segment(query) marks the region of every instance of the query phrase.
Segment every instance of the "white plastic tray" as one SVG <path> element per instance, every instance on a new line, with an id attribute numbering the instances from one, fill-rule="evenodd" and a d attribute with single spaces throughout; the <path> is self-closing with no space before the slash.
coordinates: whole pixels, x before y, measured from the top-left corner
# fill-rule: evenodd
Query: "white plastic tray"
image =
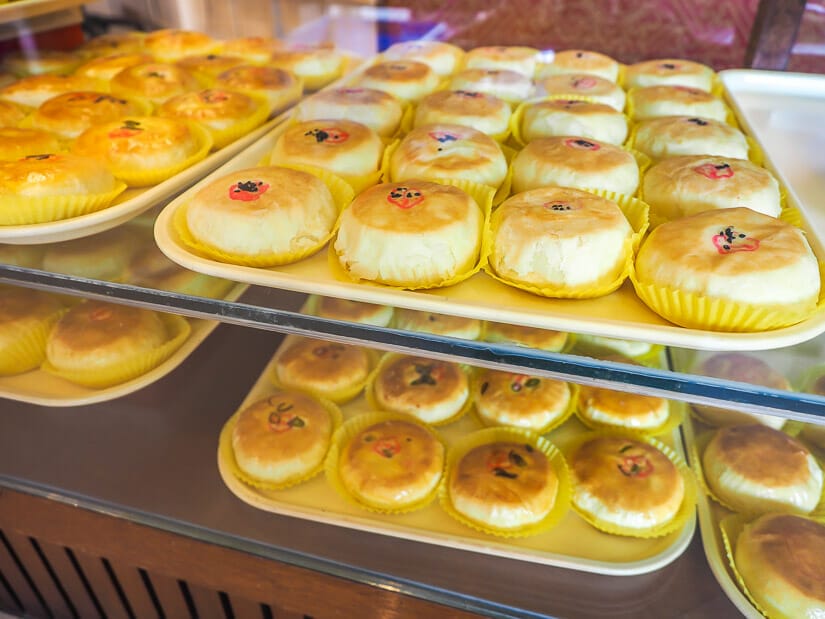
<path id="1" fill-rule="evenodd" d="M 695 517 L 691 517 L 681 530 L 657 539 L 640 539 L 610 535 L 596 530 L 571 510 L 556 528 L 539 535 L 520 539 L 503 539 L 475 531 L 456 522 L 439 507 L 437 500 L 427 507 L 413 513 L 388 516 L 365 511 L 341 498 L 327 483 L 323 474 L 297 486 L 282 491 L 267 491 L 248 486 L 236 478 L 219 449 L 218 464 L 221 477 L 230 491 L 243 501 L 259 509 L 289 516 L 422 542 L 582 571 L 615 575 L 631 575 L 650 572 L 664 567 L 682 554 L 691 540 L 695 527 Z M 270 378 L 277 353 L 264 370 L 241 405 L 239 410 L 273 392 L 275 388 Z M 483 427 L 469 414 L 456 422 L 437 429 L 448 444 L 459 437 Z M 577 419 L 572 418 L 546 437 L 560 447 L 586 429 Z M 344 419 L 372 410 L 363 395 L 342 407 Z M 679 432 L 677 428 L 670 436 L 656 437 L 683 455 Z M 230 440 L 224 428 L 221 441 Z M 288 346 L 294 337 L 288 337 L 282 346 Z"/>

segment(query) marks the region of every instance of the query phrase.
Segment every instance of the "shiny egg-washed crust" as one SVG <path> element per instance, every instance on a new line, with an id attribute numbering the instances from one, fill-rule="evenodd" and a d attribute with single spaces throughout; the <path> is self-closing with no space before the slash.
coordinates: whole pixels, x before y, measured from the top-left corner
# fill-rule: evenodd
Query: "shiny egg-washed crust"
<path id="1" fill-rule="evenodd" d="M 383 137 L 389 137 L 397 131 L 403 115 L 403 108 L 400 101 L 388 93 L 378 90 L 366 88 L 339 88 L 337 89 L 324 89 L 305 99 L 296 106 L 294 113 L 295 120 L 304 121 L 315 119 L 346 119 L 364 124 Z"/>
<path id="2" fill-rule="evenodd" d="M 241 57 L 249 61 L 263 63 L 268 61 L 273 51 L 281 48 L 283 44 L 277 39 L 271 37 L 259 36 L 248 36 L 222 41 L 219 46 L 220 53 L 224 55 Z"/>
<path id="3" fill-rule="evenodd" d="M 26 114 L 18 105 L 10 101 L 0 100 L 0 127 L 15 127 L 25 118 Z"/>
<path id="4" fill-rule="evenodd" d="M 489 369 L 480 370 L 473 383 L 474 389 L 473 398 L 476 409 L 481 418 L 495 423 L 540 430 L 565 413 L 568 409 L 571 397 L 571 390 L 566 382 Z"/>
<path id="5" fill-rule="evenodd" d="M 74 74 L 96 80 L 109 81 L 118 73 L 127 68 L 134 66 L 153 62 L 153 57 L 145 53 L 136 52 L 132 53 L 119 53 L 108 56 L 102 56 L 91 59 L 81 65 L 75 70 Z"/>
<path id="6" fill-rule="evenodd" d="M 653 211 L 661 217 L 670 220 L 693 215 L 706 210 L 742 207 L 777 218 L 781 212 L 781 197 L 778 183 L 771 173 L 749 161 L 716 156 L 699 155 L 672 157 L 659 162 L 647 170 L 643 180 L 643 195 Z"/>
<path id="7" fill-rule="evenodd" d="M 522 46 L 485 46 L 474 48 L 466 53 L 464 66 L 468 69 L 474 68 L 508 70 L 516 71 L 531 79 L 535 72 L 539 54 L 538 49 Z"/>
<path id="8" fill-rule="evenodd" d="M 381 364 L 374 381 L 373 392 L 377 404 L 385 410 L 410 414 L 426 422 L 435 423 L 451 418 L 462 410 L 469 397 L 469 383 L 466 373 L 455 363 L 413 356 L 400 356 Z"/>
<path id="9" fill-rule="evenodd" d="M 188 71 L 176 65 L 167 63 L 148 63 L 131 66 L 125 69 L 111 79 L 110 86 L 112 95 L 126 97 L 140 97 L 150 100 L 154 103 L 159 104 L 171 97 L 187 92 L 201 89 L 201 83 Z"/>
<path id="10" fill-rule="evenodd" d="M 628 89 L 636 87 L 645 87 L 657 85 L 680 85 L 711 91 L 713 85 L 714 73 L 709 67 L 696 62 L 679 59 L 659 59 L 640 62 L 626 67 L 624 77 L 624 87 Z"/>
<path id="11" fill-rule="evenodd" d="M 745 136 L 740 130 L 724 122 L 694 116 L 682 115 L 649 119 L 641 122 L 635 128 L 632 147 L 655 159 L 663 159 L 676 156 L 707 155 L 740 159 L 748 159 L 749 145 Z"/>
<path id="12" fill-rule="evenodd" d="M 338 463 L 341 482 L 358 500 L 380 508 L 393 508 L 417 502 L 433 492 L 440 480 L 444 466 L 445 452 L 444 447 L 431 431 L 421 424 L 399 419 L 394 419 L 371 424 L 356 434 L 342 447 Z"/>
<path id="13" fill-rule="evenodd" d="M 601 189 L 631 196 L 637 191 L 640 176 L 638 164 L 632 153 L 618 146 L 576 136 L 558 136 L 533 139 L 512 161 L 513 177 L 512 184 L 514 193 L 550 186 L 559 186 L 580 189 Z"/>
<path id="14" fill-rule="evenodd" d="M 396 183 L 410 179 L 462 179 L 494 187 L 501 185 L 507 175 L 507 162 L 499 145 L 486 134 L 469 127 L 452 124 L 428 124 L 412 130 L 405 137 L 392 155 L 390 162 L 390 178 Z"/>
<path id="15" fill-rule="evenodd" d="M 723 101 L 702 89 L 679 86 L 649 86 L 649 87 L 633 89 L 628 94 L 628 111 L 636 121 L 657 117 L 677 115 L 692 115 L 724 122 L 728 116 L 728 110 Z"/>
<path id="16" fill-rule="evenodd" d="M 317 302 L 316 311 L 319 316 L 332 319 L 368 324 L 385 328 L 393 318 L 393 308 L 385 305 L 379 305 L 330 297 L 320 297 Z"/>
<path id="17" fill-rule="evenodd" d="M 820 616 L 825 605 L 825 524 L 795 515 L 767 514 L 745 526 L 737 538 L 735 552 L 735 567 L 743 579 L 750 593 L 760 606 L 773 617 L 780 617 L 813 619 Z"/>
<path id="18" fill-rule="evenodd" d="M 543 66 L 539 73 L 539 77 L 556 74 L 584 73 L 596 75 L 612 81 L 616 83 L 619 73 L 619 63 L 612 58 L 601 53 L 587 50 L 570 49 L 555 52 L 552 63 Z"/>
<path id="19" fill-rule="evenodd" d="M 779 306 L 793 304 L 813 307 L 819 298 L 820 278 L 818 263 L 801 230 L 780 220 L 743 208 L 732 208 L 707 211 L 658 226 L 643 243 L 637 255 L 635 267 L 637 280 L 642 283 L 670 287 L 715 298 L 758 305 Z"/>
<path id="20" fill-rule="evenodd" d="M 39 129 L 51 131 L 73 139 L 90 127 L 114 121 L 123 117 L 141 115 L 148 111 L 145 104 L 99 92 L 83 91 L 61 94 L 42 104 L 31 116 L 31 125 Z"/>
<path id="21" fill-rule="evenodd" d="M 13 342 L 24 332 L 55 316 L 62 309 L 62 305 L 56 297 L 45 292 L 24 288 L 0 287 L 0 351 Z"/>
<path id="22" fill-rule="evenodd" d="M 559 485 L 559 479 L 546 455 L 530 445 L 512 442 L 495 442 L 475 447 L 458 460 L 448 479 L 450 501 L 455 509 L 469 519 L 498 528 L 515 528 L 538 522 L 548 514 L 554 505 Z"/>
<path id="23" fill-rule="evenodd" d="M 426 63 L 404 60 L 377 63 L 365 70 L 358 80 L 360 86 L 381 90 L 389 93 L 405 101 L 416 101 L 435 91 L 439 84 L 439 77 Z"/>
<path id="24" fill-rule="evenodd" d="M 395 311 L 395 328 L 406 330 L 423 332 L 450 337 L 475 340 L 480 337 L 482 330 L 482 323 L 479 319 L 398 308 Z"/>
<path id="25" fill-rule="evenodd" d="M 216 87 L 240 90 L 284 90 L 293 87 L 297 80 L 294 74 L 286 70 L 274 67 L 250 65 L 240 65 L 224 71 L 216 77 Z"/>
<path id="26" fill-rule="evenodd" d="M 264 481 L 278 483 L 307 473 L 318 466 L 326 454 L 334 427 L 333 419 L 324 406 L 310 395 L 295 391 L 278 391 L 273 394 L 250 405 L 238 414 L 232 437 L 232 444 L 237 464 L 246 474 Z"/>
<path id="27" fill-rule="evenodd" d="M 82 91 L 95 91 L 100 85 L 98 81 L 82 76 L 37 75 L 24 78 L 0 89 L 0 99 L 10 101 L 26 107 L 36 108 L 52 97 L 69 92 Z"/>
<path id="28" fill-rule="evenodd" d="M 572 73 L 566 74 L 552 75 L 544 78 L 538 82 L 538 86 L 545 91 L 547 95 L 572 95 L 585 96 L 597 102 L 605 104 L 620 112 L 624 109 L 626 97 L 625 93 L 614 81 L 597 76 L 583 73 Z"/>
<path id="29" fill-rule="evenodd" d="M 218 43 L 205 33 L 170 28 L 151 32 L 144 37 L 143 42 L 144 49 L 155 57 L 167 60 L 175 60 L 185 56 L 209 53 Z"/>
<path id="30" fill-rule="evenodd" d="M 501 69 L 493 69 L 475 68 L 460 71 L 451 77 L 450 89 L 485 93 L 497 97 L 510 103 L 523 101 L 533 93 L 534 88 L 532 80 L 527 76 L 517 71 Z"/>
<path id="31" fill-rule="evenodd" d="M 678 469 L 670 459 L 658 449 L 648 443 L 624 437 L 598 436 L 582 444 L 568 459 L 574 481 L 574 502 L 579 503 L 578 496 L 583 493 L 595 498 L 606 512 L 592 514 L 597 518 L 611 522 L 615 519 L 630 518 L 637 514 L 656 519 L 656 524 L 664 523 L 676 514 L 684 498 L 684 482 Z"/>
<path id="32" fill-rule="evenodd" d="M 175 62 L 176 65 L 183 68 L 191 73 L 200 73 L 213 78 L 225 71 L 245 64 L 246 60 L 242 57 L 225 55 L 211 54 L 203 54 L 205 55 L 188 56 Z"/>
<path id="33" fill-rule="evenodd" d="M 504 323 L 487 322 L 484 332 L 484 339 L 490 342 L 497 343 L 514 344 L 554 352 L 563 350 L 568 341 L 568 334 L 565 332 L 515 325 Z"/>
<path id="34" fill-rule="evenodd" d="M 69 154 L 32 155 L 15 161 L 0 162 L 0 197 L 15 196 L 33 197 L 62 195 L 71 196 L 90 194 L 100 194 L 114 190 L 117 185 L 115 178 L 94 158 Z M 37 183 L 32 183 L 31 178 L 38 178 Z"/>
<path id="35" fill-rule="evenodd" d="M 380 165 L 384 145 L 380 137 L 372 130 L 363 124 L 346 120 L 317 119 L 298 123 L 289 127 L 279 136 L 271 153 L 270 162 L 275 165 L 280 163 L 301 164 L 322 168 L 339 175 L 352 176 L 360 176 L 376 172 Z"/>
<path id="36" fill-rule="evenodd" d="M 364 384 L 370 371 L 370 357 L 364 348 L 356 346 L 305 338 L 301 338 L 280 352 L 275 363 L 275 370 L 279 383 L 290 388 L 302 389 L 320 393 L 344 390 L 354 385 Z"/>
<path id="37" fill-rule="evenodd" d="M 168 338 L 167 330 L 158 313 L 138 308 L 95 301 L 86 301 L 75 306 L 61 318 L 52 331 L 47 342 L 47 359 L 56 369 L 69 371 L 84 370 L 95 372 L 97 368 L 116 365 L 149 352 L 165 343 Z"/>
<path id="38" fill-rule="evenodd" d="M 0 127 L 0 161 L 16 162 L 28 156 L 37 156 L 50 153 L 56 153 L 64 149 L 59 136 L 51 131 L 37 128 Z"/>
<path id="39" fill-rule="evenodd" d="M 462 63 L 465 53 L 460 47 L 445 42 L 429 40 L 431 41 L 406 41 L 393 44 L 381 56 L 387 60 L 412 60 L 424 63 L 440 76 L 451 75 Z"/>
<path id="40" fill-rule="evenodd" d="M 145 36 L 144 32 L 132 31 L 109 33 L 89 39 L 78 48 L 80 51 L 100 56 L 104 55 L 134 53 L 141 51 L 143 48 L 143 43 Z"/>
<path id="41" fill-rule="evenodd" d="M 668 401 L 663 398 L 581 385 L 579 395 L 578 415 L 599 424 L 605 424 L 630 429 L 647 429 L 662 426 L 667 420 L 670 412 Z"/>
<path id="42" fill-rule="evenodd" d="M 433 124 L 453 124 L 467 126 L 489 135 L 503 134 L 507 129 L 512 110 L 506 101 L 488 94 L 461 90 L 441 90 L 427 96 L 418 103 L 414 123 L 415 127 Z"/>

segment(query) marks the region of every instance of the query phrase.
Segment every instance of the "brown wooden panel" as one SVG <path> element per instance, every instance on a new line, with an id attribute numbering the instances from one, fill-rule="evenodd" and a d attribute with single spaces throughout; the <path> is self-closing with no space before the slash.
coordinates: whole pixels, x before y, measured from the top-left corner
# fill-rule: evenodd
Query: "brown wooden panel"
<path id="1" fill-rule="evenodd" d="M 150 619 L 159 615 L 142 578 L 138 568 L 120 563 L 115 561 L 110 561 L 110 566 L 116 577 L 134 615 L 139 619 Z"/>
<path id="2" fill-rule="evenodd" d="M 0 570 L 22 605 L 25 613 L 34 617 L 44 617 L 48 616 L 48 611 L 39 600 L 36 594 L 27 581 L 25 577 L 7 548 L 4 544 L 0 543 Z"/>
<path id="3" fill-rule="evenodd" d="M 13 596 L 3 583 L 3 576 L 1 571 L 0 573 L 0 611 L 4 611 L 16 615 L 20 614 L 22 610 Z M 256 618 L 260 619 L 260 615 Z"/>
<path id="4" fill-rule="evenodd" d="M 56 585 L 54 580 L 49 573 L 46 566 L 34 547 L 30 538 L 11 532 L 6 532 L 7 541 L 12 547 L 49 608 L 55 619 L 74 618 L 74 613 L 64 597 Z"/>
<path id="5" fill-rule="evenodd" d="M 97 556 L 75 551 L 75 556 L 101 607 L 107 619 L 129 619 L 129 615 L 120 598 L 103 563 L 102 559 Z"/>
<path id="6" fill-rule="evenodd" d="M 187 618 L 191 616 L 187 606 L 177 580 L 166 576 L 150 572 L 149 574 L 152 585 L 163 612 L 168 619 Z"/>
<path id="7" fill-rule="evenodd" d="M 83 619 L 92 619 L 101 616 L 68 555 L 65 548 L 61 546 L 38 540 L 39 546 L 71 602 L 78 616 Z"/>
<path id="8" fill-rule="evenodd" d="M 251 601 L 242 597 L 230 595 L 230 602 L 235 619 L 264 619 L 260 603 Z"/>
<path id="9" fill-rule="evenodd" d="M 805 10 L 806 0 L 760 0 L 746 51 L 745 66 L 758 69 L 786 70 Z"/>
<path id="10" fill-rule="evenodd" d="M 198 619 L 228 619 L 223 607 L 218 592 L 196 585 L 190 583 L 188 586 L 190 594 L 194 603 Z"/>

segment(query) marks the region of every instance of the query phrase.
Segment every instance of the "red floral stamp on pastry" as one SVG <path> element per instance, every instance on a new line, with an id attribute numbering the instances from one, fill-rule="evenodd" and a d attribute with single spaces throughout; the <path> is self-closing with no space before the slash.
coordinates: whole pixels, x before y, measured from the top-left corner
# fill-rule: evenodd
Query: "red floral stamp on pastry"
<path id="1" fill-rule="evenodd" d="M 458 135 L 452 132 L 444 131 L 435 131 L 427 133 L 429 136 L 442 144 L 459 140 L 461 136 Z"/>
<path id="2" fill-rule="evenodd" d="M 500 450 L 494 451 L 487 460 L 487 468 L 494 476 L 512 479 L 517 478 L 519 474 L 517 471 L 528 466 L 527 461 L 519 454 L 514 449 L 508 451 Z M 525 444 L 524 447 L 529 452 L 533 452 L 533 447 Z"/>
<path id="3" fill-rule="evenodd" d="M 294 405 L 284 401 L 279 401 L 275 398 L 271 398 L 269 403 L 277 409 L 268 415 L 268 425 L 270 430 L 277 433 L 282 433 L 287 432 L 295 428 L 300 428 L 305 427 L 306 423 L 302 418 L 295 414 L 290 412 Z"/>
<path id="4" fill-rule="evenodd" d="M 134 120 L 126 119 L 120 127 L 108 133 L 108 137 L 113 139 L 122 138 L 128 138 L 139 134 L 144 130 L 141 126 L 140 122 Z"/>
<path id="5" fill-rule="evenodd" d="M 270 187 L 271 185 L 262 181 L 250 180 L 238 182 L 230 186 L 228 193 L 228 197 L 233 200 L 238 200 L 246 202 L 258 200 Z"/>
<path id="6" fill-rule="evenodd" d="M 372 447 L 373 451 L 382 457 L 390 459 L 401 451 L 401 445 L 399 440 L 394 437 L 389 437 L 377 440 Z"/>
<path id="7" fill-rule="evenodd" d="M 644 478 L 653 473 L 654 469 L 653 465 L 647 457 L 641 454 L 632 454 L 628 453 L 633 447 L 633 445 L 625 445 L 619 451 L 622 456 L 618 465 L 619 472 L 628 477 L 635 477 Z"/>
<path id="8" fill-rule="evenodd" d="M 425 199 L 421 192 L 404 186 L 398 186 L 391 190 L 387 197 L 387 201 L 401 209 L 407 210 L 422 203 Z"/>
<path id="9" fill-rule="evenodd" d="M 598 84 L 597 80 L 592 77 L 584 77 L 582 78 L 576 78 L 571 81 L 571 85 L 574 89 L 581 90 L 589 90 L 596 87 Z"/>
<path id="10" fill-rule="evenodd" d="M 755 238 L 749 237 L 744 233 L 738 232 L 734 227 L 730 226 L 725 228 L 712 237 L 712 241 L 718 252 L 723 255 L 744 251 L 754 251 L 758 249 L 760 244 L 759 240 Z"/>
<path id="11" fill-rule="evenodd" d="M 734 170 L 729 164 L 725 163 L 717 164 L 707 163 L 693 168 L 694 171 L 712 180 L 717 180 L 726 178 L 730 178 L 734 176 Z"/>
<path id="12" fill-rule="evenodd" d="M 577 149 L 586 150 L 596 151 L 600 149 L 601 145 L 595 142 L 587 140 L 580 138 L 569 138 L 564 140 L 564 144 L 569 147 Z"/>
<path id="13" fill-rule="evenodd" d="M 218 90 L 206 90 L 200 94 L 201 100 L 209 104 L 223 103 L 229 99 L 229 96 L 226 92 Z"/>
<path id="14" fill-rule="evenodd" d="M 313 129 L 305 133 L 306 136 L 313 136 L 317 143 L 325 143 L 334 144 L 346 142 L 349 138 L 349 133 L 339 128 L 331 127 L 329 128 L 325 128 Z"/>

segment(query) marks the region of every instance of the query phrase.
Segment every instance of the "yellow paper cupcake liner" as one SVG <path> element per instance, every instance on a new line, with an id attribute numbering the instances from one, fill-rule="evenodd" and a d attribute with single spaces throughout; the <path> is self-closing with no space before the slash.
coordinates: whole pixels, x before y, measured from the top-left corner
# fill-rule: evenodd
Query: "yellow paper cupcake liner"
<path id="1" fill-rule="evenodd" d="M 373 513 L 388 515 L 407 513 L 419 510 L 429 505 L 438 494 L 441 479 L 427 495 L 413 502 L 393 507 L 381 506 L 369 503 L 354 495 L 346 486 L 340 476 L 339 469 L 339 463 L 343 449 L 359 432 L 374 424 L 386 421 L 401 420 L 414 423 L 426 429 L 444 447 L 446 455 L 446 446 L 443 440 L 432 427 L 408 415 L 382 412 L 376 412 L 359 415 L 348 420 L 336 431 L 332 439 L 332 443 L 325 460 L 324 467 L 326 478 L 337 494 L 350 503 Z"/>
<path id="2" fill-rule="evenodd" d="M 455 442 L 448 451 L 446 470 L 439 492 L 439 501 L 443 510 L 454 519 L 479 532 L 504 538 L 515 538 L 533 536 L 547 531 L 559 524 L 570 509 L 572 493 L 572 484 L 567 464 L 560 450 L 548 440 L 534 433 L 522 429 L 507 427 L 493 427 L 471 433 Z M 515 442 L 527 444 L 545 455 L 558 479 L 558 486 L 555 501 L 551 509 L 543 519 L 532 524 L 510 529 L 500 528 L 468 518 L 453 506 L 450 496 L 449 484 L 453 472 L 460 458 L 473 449 L 494 442 Z"/>
<path id="3" fill-rule="evenodd" d="M 520 103 L 516 108 L 510 118 L 509 129 L 510 136 L 512 140 L 519 149 L 524 147 L 527 143 L 523 134 L 523 120 L 524 114 L 527 108 L 533 105 L 547 101 L 564 100 L 582 101 L 590 103 L 598 103 L 595 99 L 585 96 L 573 94 L 551 95 L 529 99 Z"/>
<path id="4" fill-rule="evenodd" d="M 41 367 L 42 370 L 69 381 L 86 387 L 99 389 L 119 384 L 138 377 L 150 371 L 165 361 L 175 353 L 188 337 L 191 331 L 190 324 L 182 317 L 172 314 L 160 314 L 160 318 L 164 322 L 169 338 L 165 343 L 149 352 L 116 364 L 89 370 L 64 370 L 54 367 L 47 359 Z"/>
<path id="5" fill-rule="evenodd" d="M 228 126 L 220 129 L 210 126 L 208 122 L 198 122 L 207 129 L 211 135 L 213 141 L 212 150 L 218 150 L 224 147 L 247 134 L 265 122 L 269 116 L 269 103 L 260 96 L 252 93 L 244 93 L 254 100 L 257 106 L 252 114 L 240 119 Z"/>
<path id="6" fill-rule="evenodd" d="M 104 162 L 109 168 L 113 175 L 124 182 L 130 187 L 142 187 L 154 185 L 168 179 L 204 159 L 212 148 L 213 141 L 210 133 L 205 127 L 193 121 L 185 121 L 188 125 L 198 144 L 198 149 L 188 157 L 172 165 L 145 169 L 136 169 L 131 166 L 120 166 L 113 162 Z"/>
<path id="7" fill-rule="evenodd" d="M 308 471 L 281 482 L 275 483 L 259 479 L 248 474 L 240 468 L 235 457 L 232 441 L 233 432 L 239 416 L 243 410 L 239 410 L 226 422 L 221 432 L 219 440 L 219 451 L 222 461 L 228 464 L 232 475 L 248 486 L 265 491 L 277 491 L 289 488 L 310 480 L 324 470 L 324 457 L 319 464 Z M 316 398 L 329 414 L 333 424 L 330 439 L 342 425 L 343 417 L 341 411 L 335 404 L 322 398 Z"/>
<path id="8" fill-rule="evenodd" d="M 467 376 L 468 394 L 466 400 L 458 411 L 451 416 L 442 420 L 435 422 L 427 422 L 419 418 L 414 413 L 399 413 L 396 411 L 387 411 L 377 400 L 375 393 L 375 383 L 379 374 L 386 365 L 397 358 L 406 355 L 401 355 L 394 353 L 387 353 L 380 360 L 377 365 L 368 378 L 364 393 L 367 402 L 372 409 L 376 411 L 380 411 L 391 412 L 405 415 L 429 426 L 436 427 L 442 427 L 453 423 L 463 417 L 472 407 L 472 393 L 470 389 L 470 381 L 469 370 L 466 366 L 457 364 L 462 372 Z"/>
<path id="9" fill-rule="evenodd" d="M 647 204 L 635 198 L 601 190 L 586 190 L 592 193 L 613 201 L 619 206 L 633 229 L 632 237 L 625 241 L 621 260 L 617 263 L 621 269 L 616 269 L 594 282 L 578 286 L 552 285 L 540 286 L 504 277 L 498 274 L 489 260 L 485 260 L 484 271 L 493 278 L 502 283 L 543 297 L 578 299 L 595 298 L 607 295 L 617 290 L 632 272 L 635 253 L 649 225 L 648 215 L 649 209 Z M 492 247 L 494 232 L 500 220 L 500 211 L 495 211 L 491 217 L 489 227 L 485 229 L 485 244 L 488 258 Z"/>
<path id="10" fill-rule="evenodd" d="M 579 386 L 574 383 L 566 382 L 570 399 L 564 411 L 559 415 L 543 426 L 536 428 L 522 428 L 539 435 L 544 435 L 548 434 L 559 427 L 569 419 L 575 410 L 579 391 Z M 506 427 L 521 428 L 523 427 L 496 421 L 482 416 L 474 402 L 473 411 L 473 416 L 480 425 L 487 427 Z M 478 368 L 473 368 L 471 372 L 470 392 L 472 400 L 478 391 L 479 372 Z"/>
<path id="11" fill-rule="evenodd" d="M 412 131 L 415 125 L 415 118 L 418 106 L 411 102 L 403 101 L 404 109 L 400 123 L 397 131 L 395 137 L 400 139 L 411 131 Z"/>
<path id="12" fill-rule="evenodd" d="M 173 216 L 173 226 L 176 233 L 180 238 L 184 245 L 211 259 L 226 263 L 259 268 L 263 268 L 294 263 L 310 256 L 319 251 L 334 236 L 335 226 L 313 246 L 292 252 L 251 255 L 236 254 L 221 249 L 194 237 L 186 222 L 186 214 L 187 204 L 183 204 L 175 212 Z M 339 213 L 352 200 L 353 190 L 346 181 L 324 170 L 296 164 L 286 164 L 279 166 L 310 173 L 320 178 L 329 188 Z"/>
<path id="13" fill-rule="evenodd" d="M 6 376 L 19 374 L 38 368 L 45 359 L 46 343 L 51 329 L 66 310 L 59 310 L 36 324 L 24 329 L 15 329 L 15 340 L 0 349 L 0 376 Z"/>
<path id="14" fill-rule="evenodd" d="M 664 435 L 672 433 L 684 420 L 684 416 L 680 407 L 676 406 L 671 402 L 668 402 L 668 415 L 664 422 L 658 426 L 647 428 L 624 426 L 620 426 L 587 418 L 581 411 L 581 409 L 576 401 L 575 414 L 581 423 L 592 430 L 608 432 L 615 430 L 639 437 L 651 437 Z"/>
<path id="15" fill-rule="evenodd" d="M 581 518 L 597 529 L 615 535 L 648 539 L 660 537 L 670 534 L 683 528 L 688 521 L 694 514 L 697 501 L 697 490 L 696 483 L 693 473 L 679 454 L 667 445 L 653 438 L 618 430 L 607 431 L 597 430 L 578 436 L 565 447 L 565 455 L 568 459 L 582 445 L 590 440 L 600 437 L 620 437 L 643 442 L 660 450 L 676 467 L 683 480 L 684 496 L 680 508 L 671 520 L 652 527 L 641 529 L 626 527 L 602 520 L 578 507 L 575 501 L 575 478 L 573 482 L 574 487 L 572 504 L 573 508 Z"/>
<path id="16" fill-rule="evenodd" d="M 72 218 L 102 210 L 110 206 L 117 197 L 126 190 L 127 186 L 122 182 L 118 181 L 114 189 L 108 192 L 97 194 L 63 195 L 30 197 L 17 195 L 0 197 L 0 225 L 25 225 L 45 223 Z"/>

